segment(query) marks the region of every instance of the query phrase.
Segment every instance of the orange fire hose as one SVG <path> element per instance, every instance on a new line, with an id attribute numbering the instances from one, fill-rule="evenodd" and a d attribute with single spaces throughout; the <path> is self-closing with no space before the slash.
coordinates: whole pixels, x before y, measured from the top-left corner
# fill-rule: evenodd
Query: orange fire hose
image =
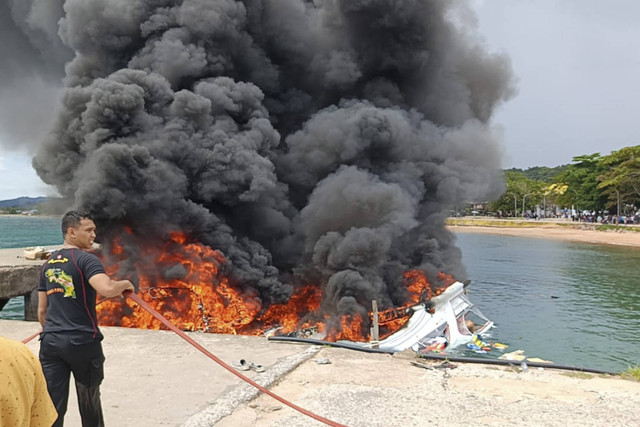
<path id="1" fill-rule="evenodd" d="M 25 344 L 29 342 L 41 333 L 43 331 L 38 331 L 40 332 L 35 333 L 32 335 L 22 340 L 22 344 L 23 343 Z"/>
<path id="2" fill-rule="evenodd" d="M 40 331 L 22 340 L 22 344 L 26 344 L 42 333 L 42 330 L 40 330 Z M 96 305 L 98 305 L 103 302 L 109 299 L 110 298 L 103 298 L 96 303 Z"/>
<path id="3" fill-rule="evenodd" d="M 122 294 L 131 299 L 138 304 L 167 327 L 217 363 L 224 368 L 244 381 L 255 387 L 262 392 L 270 396 L 284 404 L 314 419 L 330 426 L 339 427 L 347 427 L 343 425 L 317 415 L 294 404 L 277 395 L 245 376 L 241 374 L 216 356 L 207 350 L 171 323 L 163 316 L 150 306 L 136 294 L 130 291 L 126 291 Z M 40 331 L 21 341 L 26 344 L 42 332 Z"/>

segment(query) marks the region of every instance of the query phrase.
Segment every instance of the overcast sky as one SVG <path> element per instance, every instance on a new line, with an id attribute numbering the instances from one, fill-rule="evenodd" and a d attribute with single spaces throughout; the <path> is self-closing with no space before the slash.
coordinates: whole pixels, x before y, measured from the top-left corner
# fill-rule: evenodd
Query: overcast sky
<path id="1" fill-rule="evenodd" d="M 494 122 L 504 128 L 505 150 L 504 167 L 528 168 L 534 166 L 553 167 L 571 162 L 572 157 L 599 152 L 603 155 L 627 146 L 640 145 L 640 120 L 638 104 L 640 94 L 640 2 L 633 0 L 486 0 L 474 2 L 479 16 L 479 27 L 491 50 L 507 52 L 511 58 L 514 71 L 518 78 L 519 94 L 502 107 L 494 117 Z"/>
<path id="2" fill-rule="evenodd" d="M 503 167 L 527 168 L 534 166 L 553 167 L 571 162 L 571 157 L 598 152 L 605 155 L 624 146 L 640 145 L 640 117 L 638 105 L 640 94 L 640 3 L 634 0 L 472 0 L 478 15 L 478 25 L 490 51 L 507 53 L 511 58 L 513 68 L 518 80 L 518 94 L 494 114 L 493 123 L 502 129 L 504 144 Z M 31 167 L 31 153 L 15 148 L 16 143 L 0 144 L 0 200 L 23 196 L 51 195 L 56 193 L 41 182 Z M 0 133 L 0 138 L 7 139 L 7 135 Z M 5 146 L 14 146 L 11 152 Z"/>

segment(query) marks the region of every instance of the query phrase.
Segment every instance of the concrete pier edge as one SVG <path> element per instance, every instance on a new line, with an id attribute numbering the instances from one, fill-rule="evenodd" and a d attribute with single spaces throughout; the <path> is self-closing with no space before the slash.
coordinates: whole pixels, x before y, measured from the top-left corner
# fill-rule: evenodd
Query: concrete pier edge
<path id="1" fill-rule="evenodd" d="M 245 382 L 243 384 L 231 386 L 217 399 L 207 408 L 192 416 L 181 427 L 206 427 L 211 426 L 218 422 L 225 417 L 231 415 L 238 406 L 252 400 L 261 393 L 257 388 Z M 264 387 L 268 388 L 296 368 L 301 364 L 315 355 L 321 350 L 322 346 L 312 346 L 300 353 L 284 357 L 253 381 Z"/>

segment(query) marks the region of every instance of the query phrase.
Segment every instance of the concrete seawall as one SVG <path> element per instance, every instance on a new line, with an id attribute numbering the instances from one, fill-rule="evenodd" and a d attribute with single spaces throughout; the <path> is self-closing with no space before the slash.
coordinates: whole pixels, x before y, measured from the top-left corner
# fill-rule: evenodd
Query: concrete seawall
<path id="1" fill-rule="evenodd" d="M 44 260 L 28 260 L 23 257 L 24 248 L 19 248 L 15 249 L 0 249 L 0 311 L 10 299 L 16 297 L 24 296 L 25 300 L 25 316 L 26 320 L 37 320 L 37 289 L 39 273 Z"/>

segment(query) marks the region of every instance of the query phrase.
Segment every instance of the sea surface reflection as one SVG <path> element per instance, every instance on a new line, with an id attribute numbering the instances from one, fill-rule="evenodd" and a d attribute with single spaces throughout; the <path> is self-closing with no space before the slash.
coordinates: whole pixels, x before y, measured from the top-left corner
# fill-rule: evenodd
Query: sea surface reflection
<path id="1" fill-rule="evenodd" d="M 523 349 L 528 357 L 539 357 L 560 364 L 618 371 L 640 364 L 640 286 L 640 249 L 564 242 L 552 240 L 456 232 L 457 244 L 463 252 L 463 261 L 472 283 L 469 288 L 471 300 L 498 326 L 493 330 L 491 339 L 508 344 L 510 350 Z"/>

